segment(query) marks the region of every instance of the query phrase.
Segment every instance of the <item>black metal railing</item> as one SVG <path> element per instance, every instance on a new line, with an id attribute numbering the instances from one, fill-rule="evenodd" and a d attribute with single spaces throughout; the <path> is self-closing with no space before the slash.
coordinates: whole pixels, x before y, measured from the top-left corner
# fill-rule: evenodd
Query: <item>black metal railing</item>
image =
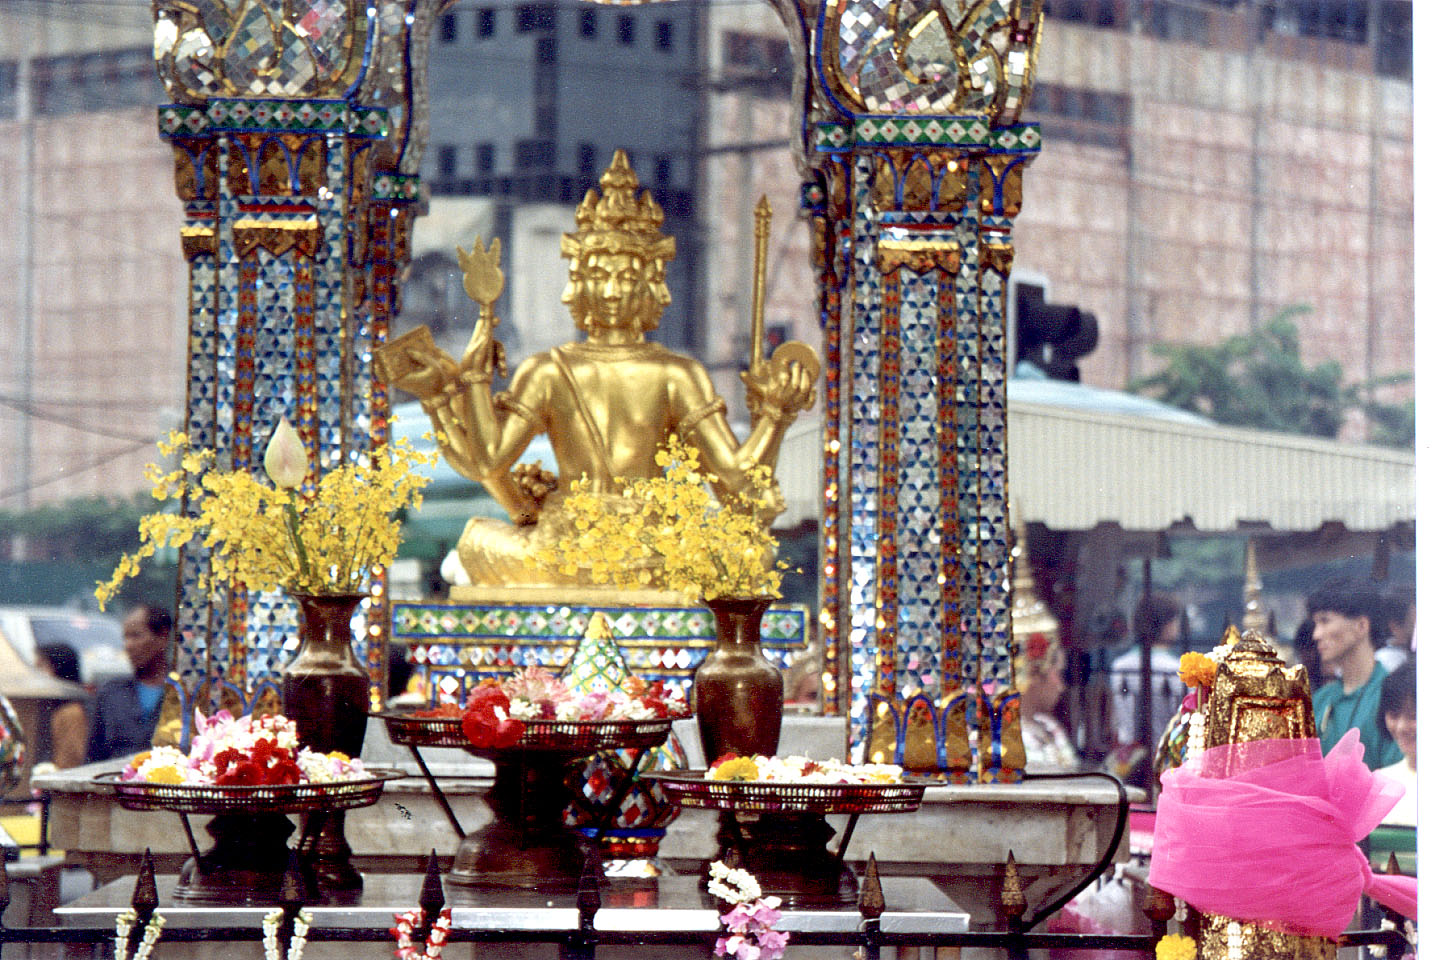
<path id="1" fill-rule="evenodd" d="M 860 923 L 851 931 L 792 930 L 789 943 L 796 946 L 832 946 L 863 950 L 866 960 L 878 960 L 885 947 L 962 947 L 999 949 L 1016 960 L 1043 949 L 1132 951 L 1149 957 L 1177 911 L 1174 900 L 1162 892 L 1150 890 L 1143 909 L 1151 924 L 1150 933 L 1109 935 L 1037 932 L 1032 928 L 1079 891 L 1068 890 L 1059 901 L 1025 916 L 1029 909 L 1019 885 L 1012 858 L 1007 868 L 998 913 L 1007 927 L 1003 930 L 943 934 L 887 931 L 881 925 L 886 906 L 878 868 L 872 856 L 862 881 L 859 897 Z M 560 930 L 451 928 L 448 940 L 453 943 L 556 943 L 561 960 L 593 960 L 599 947 L 622 945 L 669 945 L 708 948 L 722 931 L 717 918 L 716 930 L 638 931 L 596 929 L 595 918 L 602 905 L 600 860 L 592 855 L 583 872 L 576 891 L 577 923 L 573 928 Z M 111 944 L 115 938 L 112 927 L 27 926 L 6 928 L 0 923 L 0 952 L 5 944 Z M 261 942 L 264 930 L 255 926 L 212 926 L 162 929 L 159 943 Z M 153 862 L 147 851 L 130 903 L 137 916 L 126 955 L 131 957 L 147 923 L 159 909 Z M 424 914 L 411 939 L 421 944 L 445 903 L 438 858 L 432 853 L 416 899 Z M 345 927 L 310 927 L 306 942 L 391 942 L 389 925 Z M 286 880 L 277 906 L 282 912 L 278 935 L 281 957 L 287 954 L 296 916 L 305 908 L 302 884 L 292 875 Z M 1400 960 L 1409 945 L 1399 930 L 1369 930 L 1344 934 L 1340 946 L 1383 945 L 1389 960 Z M 0 878 L 0 913 L 9 901 L 8 883 Z"/>

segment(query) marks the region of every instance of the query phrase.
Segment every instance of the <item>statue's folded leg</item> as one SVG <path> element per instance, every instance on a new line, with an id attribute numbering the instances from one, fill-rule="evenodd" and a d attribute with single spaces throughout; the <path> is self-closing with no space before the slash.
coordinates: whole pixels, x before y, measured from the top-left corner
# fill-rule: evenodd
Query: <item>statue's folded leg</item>
<path id="1" fill-rule="evenodd" d="M 469 520 L 457 544 L 457 549 L 461 562 L 473 586 L 504 586 L 555 582 L 548 572 L 526 561 L 533 553 L 539 541 L 539 525 L 518 527 L 505 520 L 476 517 Z"/>

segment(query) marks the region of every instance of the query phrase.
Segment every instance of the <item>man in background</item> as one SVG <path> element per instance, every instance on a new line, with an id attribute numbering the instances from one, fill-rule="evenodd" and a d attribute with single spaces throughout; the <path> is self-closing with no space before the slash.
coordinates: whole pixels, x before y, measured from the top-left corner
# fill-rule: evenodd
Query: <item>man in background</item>
<path id="1" fill-rule="evenodd" d="M 1376 661 L 1374 643 L 1381 626 L 1383 606 L 1375 589 L 1350 581 L 1331 581 L 1312 593 L 1306 604 L 1313 623 L 1313 638 L 1323 669 L 1338 671 L 1340 677 L 1320 687 L 1312 696 L 1315 720 L 1323 752 L 1328 753 L 1349 729 L 1357 729 L 1365 749 L 1364 761 L 1374 771 L 1404 759 L 1394 741 L 1381 737 L 1379 710 L 1381 686 L 1389 672 Z"/>
<path id="2" fill-rule="evenodd" d="M 87 754 L 88 763 L 132 754 L 150 747 L 160 711 L 168 665 L 173 619 L 168 611 L 147 605 L 134 608 L 123 622 L 123 634 L 126 653 L 134 671 L 134 677 L 108 682 L 97 692 Z"/>
<path id="3" fill-rule="evenodd" d="M 1413 592 L 1395 592 L 1383 597 L 1385 616 L 1386 635 L 1380 643 L 1375 655 L 1376 659 L 1387 671 L 1392 674 L 1412 656 L 1416 616 L 1416 605 Z"/>

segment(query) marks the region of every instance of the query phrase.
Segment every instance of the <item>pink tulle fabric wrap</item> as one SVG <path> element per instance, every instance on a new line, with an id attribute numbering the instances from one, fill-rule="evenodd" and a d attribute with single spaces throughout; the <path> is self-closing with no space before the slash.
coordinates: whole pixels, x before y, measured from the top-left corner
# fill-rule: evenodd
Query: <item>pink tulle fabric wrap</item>
<path id="1" fill-rule="evenodd" d="M 1186 765 L 1162 774 L 1163 789 L 1158 801 L 1150 883 L 1203 911 L 1245 921 L 1263 923 L 1287 933 L 1335 938 L 1346 929 L 1364 893 L 1410 918 L 1417 917 L 1417 887 L 1415 878 L 1373 874 L 1356 842 L 1368 835 L 1405 792 L 1402 786 L 1369 770 L 1363 763 L 1364 747 L 1353 729 L 1323 758 L 1318 739 L 1270 740 L 1211 748 L 1203 753 L 1197 766 Z"/>

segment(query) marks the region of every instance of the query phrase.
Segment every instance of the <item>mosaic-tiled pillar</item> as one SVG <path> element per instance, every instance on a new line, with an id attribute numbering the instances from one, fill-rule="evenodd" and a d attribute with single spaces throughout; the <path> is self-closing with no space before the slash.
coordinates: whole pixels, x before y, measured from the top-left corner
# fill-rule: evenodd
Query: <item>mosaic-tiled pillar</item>
<path id="1" fill-rule="evenodd" d="M 969 3 L 953 22 L 948 8 L 915 5 L 891 11 L 886 0 L 829 0 L 813 32 L 811 93 L 804 139 L 818 176 L 805 195 L 815 215 L 821 315 L 828 353 L 822 563 L 824 598 L 820 620 L 828 648 L 821 690 L 827 711 L 848 715 L 856 753 L 866 741 L 913 767 L 940 767 L 979 780 L 1012 779 L 1024 768 L 1011 664 L 1006 424 L 1006 290 L 1011 260 L 1010 227 L 1019 209 L 1022 165 L 1039 150 L 1039 128 L 1015 123 L 1029 88 L 1039 16 L 1038 3 L 1016 0 Z"/>
<path id="2" fill-rule="evenodd" d="M 412 70 L 424 76 L 411 47 L 423 53 L 433 3 L 329 0 L 243 0 L 227 4 L 156 3 L 156 60 L 173 102 L 160 108 L 160 131 L 174 149 L 177 192 L 185 208 L 181 239 L 190 270 L 187 431 L 191 444 L 215 450 L 218 467 L 260 471 L 264 447 L 282 416 L 296 425 L 318 474 L 366 455 L 387 437 L 388 397 L 372 371 L 373 349 L 385 339 L 395 307 L 394 275 L 408 255 L 407 231 L 420 195 L 416 171 L 423 142 L 424 89 L 411 83 Z M 181 553 L 177 608 L 180 719 L 222 703 L 243 709 L 275 704 L 279 672 L 296 645 L 296 608 L 288 596 L 230 589 L 207 593 L 196 586 L 208 557 L 193 546 Z M 372 698 L 378 698 L 385 665 L 386 599 L 383 578 L 376 577 L 357 637 L 357 651 L 372 673 Z"/>

